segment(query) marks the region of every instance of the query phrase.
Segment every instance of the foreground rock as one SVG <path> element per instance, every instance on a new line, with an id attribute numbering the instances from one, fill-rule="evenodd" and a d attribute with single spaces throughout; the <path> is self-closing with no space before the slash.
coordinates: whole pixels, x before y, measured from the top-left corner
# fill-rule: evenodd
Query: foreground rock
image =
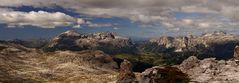
<path id="1" fill-rule="evenodd" d="M 182 65 L 177 66 L 180 70 L 189 75 L 190 79 L 194 82 L 205 83 L 239 83 L 239 68 L 238 64 L 234 61 L 231 60 L 227 61 L 221 60 L 219 61 L 214 58 L 209 58 L 202 60 L 198 60 L 195 56 L 191 56 L 181 64 Z"/>
<path id="2" fill-rule="evenodd" d="M 121 65 L 120 73 L 117 80 L 117 83 L 188 83 L 189 81 L 188 76 L 180 71 L 180 70 L 174 67 L 162 67 L 156 66 L 152 68 L 146 69 L 144 72 L 140 73 L 135 73 L 135 75 L 132 71 L 132 65 L 129 61 L 125 60 L 124 61 Z"/>
<path id="3" fill-rule="evenodd" d="M 120 68 L 120 74 L 118 76 L 117 82 L 115 83 L 135 83 L 136 82 L 136 78 L 132 70 L 133 66 L 132 63 L 127 60 L 125 60 L 121 63 Z"/>
<path id="4" fill-rule="evenodd" d="M 234 50 L 234 58 L 239 59 L 239 45 L 237 45 Z"/>
<path id="5" fill-rule="evenodd" d="M 188 83 L 189 81 L 189 79 L 187 75 L 183 73 L 178 69 L 174 67 L 161 67 L 157 66 L 152 68 L 147 69 L 143 72 L 139 74 L 138 73 L 137 79 L 139 83 Z"/>

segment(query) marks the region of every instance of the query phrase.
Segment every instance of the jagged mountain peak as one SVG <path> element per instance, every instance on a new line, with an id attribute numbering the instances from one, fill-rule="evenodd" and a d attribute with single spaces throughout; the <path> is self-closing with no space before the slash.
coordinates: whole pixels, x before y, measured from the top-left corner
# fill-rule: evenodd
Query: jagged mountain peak
<path id="1" fill-rule="evenodd" d="M 81 34 L 75 31 L 70 30 L 63 33 L 58 36 L 53 38 L 47 45 L 44 49 L 49 50 L 47 51 L 64 50 L 75 50 L 79 51 L 80 50 L 97 49 L 102 50 L 105 52 L 112 53 L 121 52 L 121 50 L 128 51 L 126 48 L 128 48 L 132 46 L 131 40 L 128 38 L 123 37 L 119 36 L 118 37 L 115 33 L 109 32 L 103 32 L 95 33 Z"/>
<path id="2" fill-rule="evenodd" d="M 223 31 L 213 31 L 215 32 L 207 33 L 202 34 L 202 36 L 216 36 L 229 35 L 229 34 Z"/>
<path id="3" fill-rule="evenodd" d="M 112 32 L 98 32 L 93 34 L 98 35 L 104 35 L 102 34 L 106 35 L 109 34 L 116 35 L 116 33 Z"/>
<path id="4" fill-rule="evenodd" d="M 82 35 L 78 32 L 74 30 L 69 30 L 67 31 L 66 31 L 60 34 L 60 35 L 71 36 L 78 36 Z"/>
<path id="5" fill-rule="evenodd" d="M 96 33 L 93 33 L 92 35 L 97 38 L 100 39 L 115 39 L 116 34 L 112 32 L 100 32 Z"/>
<path id="6" fill-rule="evenodd" d="M 185 36 L 186 37 L 167 37 L 169 36 L 159 38 L 157 39 L 151 39 L 150 42 L 155 43 L 156 43 L 160 46 L 162 46 L 164 47 L 163 51 L 166 50 L 173 49 L 169 51 L 172 52 L 183 52 L 187 51 L 191 52 L 195 52 L 199 51 L 202 54 L 207 54 L 214 55 L 218 58 L 220 58 L 227 59 L 232 57 L 233 53 L 234 52 L 230 49 L 233 49 L 237 42 L 239 42 L 239 36 L 237 35 L 229 34 L 225 32 L 221 31 L 215 31 L 217 32 L 208 33 L 197 36 L 193 36 L 189 37 Z"/>

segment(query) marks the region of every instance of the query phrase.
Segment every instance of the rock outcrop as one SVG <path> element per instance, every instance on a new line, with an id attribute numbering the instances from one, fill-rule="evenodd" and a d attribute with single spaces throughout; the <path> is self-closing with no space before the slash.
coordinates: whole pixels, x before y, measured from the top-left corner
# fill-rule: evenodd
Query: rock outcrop
<path id="1" fill-rule="evenodd" d="M 127 60 L 125 60 L 121 63 L 120 68 L 120 75 L 119 73 L 118 78 L 116 83 L 136 83 L 136 79 L 135 75 L 132 70 L 133 66 L 131 62 Z"/>
<path id="2" fill-rule="evenodd" d="M 198 83 L 238 83 L 239 81 L 239 67 L 236 61 L 230 60 L 227 61 L 223 60 L 215 60 L 215 58 L 209 58 L 202 60 L 197 59 L 195 56 L 192 56 L 187 59 L 181 64 L 177 66 L 175 66 L 185 73 L 189 75 L 190 81 Z"/>
<path id="3" fill-rule="evenodd" d="M 239 59 L 239 46 L 237 45 L 234 50 L 234 58 Z"/>
<path id="4" fill-rule="evenodd" d="M 181 72 L 178 68 L 172 67 L 163 67 L 155 66 L 155 67 L 147 69 L 143 72 L 139 74 L 138 73 L 137 79 L 139 83 L 188 83 L 189 81 L 189 79 L 187 75 Z"/>
<path id="5" fill-rule="evenodd" d="M 187 75 L 183 73 L 178 69 L 175 67 L 162 67 L 156 66 L 145 70 L 144 72 L 140 73 L 133 73 L 132 70 L 132 65 L 129 61 L 125 60 L 124 61 L 121 65 L 120 74 L 118 76 L 117 83 L 188 83 L 189 81 L 189 79 Z"/>

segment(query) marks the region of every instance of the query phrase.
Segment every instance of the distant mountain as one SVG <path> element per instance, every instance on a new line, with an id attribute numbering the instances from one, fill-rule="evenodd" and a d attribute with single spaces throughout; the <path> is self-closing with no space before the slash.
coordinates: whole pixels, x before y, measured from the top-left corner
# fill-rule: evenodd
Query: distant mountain
<path id="1" fill-rule="evenodd" d="M 151 39 L 150 42 L 156 44 L 156 45 L 161 48 L 156 50 L 158 52 L 194 52 L 199 53 L 203 55 L 213 55 L 218 58 L 225 58 L 227 59 L 232 57 L 234 48 L 239 41 L 239 36 L 237 35 L 228 34 L 224 32 L 214 32 L 212 33 L 206 33 L 199 36 L 193 36 L 177 37 L 173 37 L 165 36 L 158 38 Z"/>
<path id="2" fill-rule="evenodd" d="M 8 42 L 10 43 L 19 44 L 26 47 L 31 48 L 40 48 L 46 45 L 48 41 L 49 40 L 43 39 L 39 38 L 41 39 L 37 39 L 25 40 L 15 39 L 7 41 Z"/>
<path id="3" fill-rule="evenodd" d="M 193 56 L 194 53 L 203 57 L 216 57 L 219 59 L 228 59 L 232 57 L 234 53 L 234 51 L 233 53 L 234 48 L 239 41 L 239 37 L 238 35 L 228 34 L 224 32 L 220 31 L 221 32 L 206 33 L 199 36 L 180 36 L 176 37 L 164 36 L 157 38 L 150 39 L 148 43 L 148 41 L 141 42 L 137 42 L 133 43 L 130 38 L 123 37 L 119 36 L 114 33 L 108 32 L 93 33 L 85 34 L 79 33 L 75 31 L 71 30 L 64 32 L 53 38 L 45 45 L 43 49 L 46 51 L 68 50 L 76 51 L 87 50 L 100 50 L 106 53 L 111 54 L 127 53 L 136 54 L 140 52 L 164 53 L 174 53 L 191 52 Z"/>
<path id="4" fill-rule="evenodd" d="M 106 53 L 112 54 L 116 53 L 125 52 L 131 52 L 130 47 L 134 46 L 133 45 L 132 41 L 128 38 L 123 37 L 119 36 L 114 33 L 108 32 L 94 33 L 86 34 L 82 34 L 72 30 L 70 30 L 65 32 L 64 32 L 60 34 L 52 39 L 50 41 L 44 48 L 46 51 L 67 50 L 72 50 L 76 51 L 85 50 L 101 50 L 105 52 Z"/>
<path id="5" fill-rule="evenodd" d="M 29 52 L 33 50 L 33 49 L 28 48 L 23 46 L 19 44 L 12 43 L 7 41 L 0 41 L 0 54 L 3 53 L 8 54 L 9 53 L 22 52 Z"/>

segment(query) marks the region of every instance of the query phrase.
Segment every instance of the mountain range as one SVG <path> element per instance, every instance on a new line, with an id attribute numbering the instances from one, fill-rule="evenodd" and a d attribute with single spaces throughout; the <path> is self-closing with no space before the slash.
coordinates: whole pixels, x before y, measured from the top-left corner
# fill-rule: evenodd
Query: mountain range
<path id="1" fill-rule="evenodd" d="M 191 36 L 193 35 L 177 37 L 164 36 L 157 38 L 153 38 L 148 41 L 137 43 L 139 42 L 133 42 L 130 38 L 119 36 L 115 33 L 108 32 L 94 33 L 86 34 L 82 34 L 72 30 L 61 33 L 57 36 L 53 38 L 45 45 L 43 49 L 47 51 L 66 50 L 80 51 L 81 50 L 100 50 L 105 52 L 106 53 L 110 54 L 129 53 L 138 53 L 141 51 L 151 52 L 156 53 L 170 53 L 191 52 L 196 53 L 202 55 L 209 55 L 213 57 L 215 57 L 219 59 L 227 59 L 231 58 L 234 52 L 233 50 L 236 45 L 239 41 L 239 37 L 238 35 L 228 34 L 224 32 L 220 31 L 219 32 L 207 33 L 197 36 Z"/>
<path id="2" fill-rule="evenodd" d="M 158 83 L 180 80 L 180 83 L 191 82 L 196 82 L 203 83 L 208 81 L 213 82 L 223 81 L 224 82 L 239 82 L 237 73 L 238 69 L 238 47 L 239 37 L 238 35 L 228 34 L 224 32 L 218 32 L 208 33 L 197 36 L 188 36 L 176 37 L 164 36 L 157 38 L 153 38 L 147 41 L 135 42 L 129 38 L 120 36 L 115 33 L 109 32 L 91 33 L 85 34 L 70 30 L 62 33 L 49 40 L 26 41 L 20 40 L 0 41 L 0 82 L 28 82 L 32 83 L 51 82 L 66 82 L 107 83 L 130 83 L 134 82 L 145 83 Z M 233 78 L 229 76 L 234 76 Z M 177 77 L 173 76 L 177 75 Z"/>
<path id="3" fill-rule="evenodd" d="M 239 36 L 237 35 L 229 34 L 219 31 L 221 32 L 206 33 L 199 36 L 192 36 L 192 35 L 184 37 L 172 37 L 164 36 L 159 38 L 151 39 L 150 42 L 152 43 L 156 43 L 160 46 L 164 48 L 165 49 L 161 49 L 161 52 L 165 51 L 168 52 L 194 52 L 199 53 L 205 55 L 210 55 L 220 59 L 227 59 L 232 58 L 232 56 L 234 52 L 233 50 L 236 45 L 237 45 L 239 41 Z"/>

